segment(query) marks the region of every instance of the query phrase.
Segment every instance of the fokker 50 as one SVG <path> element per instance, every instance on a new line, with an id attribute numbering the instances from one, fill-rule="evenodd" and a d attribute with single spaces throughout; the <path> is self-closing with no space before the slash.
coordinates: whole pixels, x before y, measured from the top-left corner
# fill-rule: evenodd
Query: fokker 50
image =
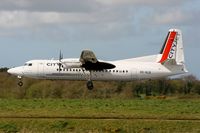
<path id="1" fill-rule="evenodd" d="M 41 79 L 48 79 L 83 80 L 87 80 L 87 88 L 92 91 L 93 87 L 93 80 L 114 81 L 128 81 L 140 79 L 151 79 L 167 77 L 169 76 L 186 73 L 187 71 L 185 67 L 183 46 L 182 39 L 182 35 L 180 30 L 176 29 L 170 29 L 167 36 L 162 48 L 159 54 L 128 59 L 113 61 L 106 61 L 98 60 L 93 52 L 89 50 L 83 50 L 81 54 L 80 58 L 75 58 L 63 59 L 61 52 L 60 55 L 59 60 L 33 60 L 26 62 L 24 66 L 21 66 L 9 69 L 8 72 L 9 73 L 17 76 L 19 79 L 18 85 L 21 86 L 23 85 L 22 78 L 25 77 Z"/>

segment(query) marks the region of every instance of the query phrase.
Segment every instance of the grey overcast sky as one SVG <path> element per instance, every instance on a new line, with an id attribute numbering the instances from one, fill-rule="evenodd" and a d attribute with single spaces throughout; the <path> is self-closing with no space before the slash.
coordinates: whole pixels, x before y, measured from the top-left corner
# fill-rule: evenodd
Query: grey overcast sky
<path id="1" fill-rule="evenodd" d="M 26 61 L 34 59 L 45 59 L 58 58 L 59 50 L 61 49 L 65 58 L 72 57 L 78 57 L 83 49 L 91 49 L 96 53 L 97 57 L 106 60 L 113 60 L 140 56 L 154 54 L 158 53 L 169 29 L 172 28 L 178 28 L 182 30 L 185 50 L 186 65 L 191 74 L 193 74 L 200 78 L 199 67 L 200 69 L 200 46 L 199 42 L 200 36 L 200 0 L 1 0 L 0 5 L 0 67 L 12 67 L 24 64 Z"/>

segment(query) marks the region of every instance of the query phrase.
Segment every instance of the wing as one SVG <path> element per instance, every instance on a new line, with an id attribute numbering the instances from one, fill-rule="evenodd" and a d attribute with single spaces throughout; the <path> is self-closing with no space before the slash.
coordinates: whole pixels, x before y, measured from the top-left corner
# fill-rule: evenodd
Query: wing
<path id="1" fill-rule="evenodd" d="M 99 70 L 110 69 L 115 68 L 115 65 L 105 62 L 102 62 L 98 61 L 95 55 L 92 51 L 88 50 L 83 50 L 80 57 L 80 61 L 82 65 L 82 67 L 83 67 L 87 70 Z"/>

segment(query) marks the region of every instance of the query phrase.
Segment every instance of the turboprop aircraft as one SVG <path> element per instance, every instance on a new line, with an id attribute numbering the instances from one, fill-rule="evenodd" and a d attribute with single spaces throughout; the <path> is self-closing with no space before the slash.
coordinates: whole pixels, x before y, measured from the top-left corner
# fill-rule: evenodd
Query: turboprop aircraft
<path id="1" fill-rule="evenodd" d="M 59 60 L 32 60 L 25 63 L 25 65 L 9 69 L 8 72 L 9 73 L 17 76 L 19 80 L 18 85 L 21 86 L 23 85 L 22 78 L 25 77 L 40 79 L 71 80 L 87 80 L 87 87 L 90 91 L 94 88 L 92 80 L 115 81 L 126 81 L 148 79 L 153 79 L 166 77 L 174 75 L 186 73 L 187 71 L 185 66 L 183 45 L 182 38 L 182 34 L 180 30 L 176 29 L 170 29 L 167 36 L 162 48 L 159 54 L 128 59 L 112 61 L 108 61 L 98 60 L 93 52 L 89 50 L 83 50 L 81 54 L 80 58 L 72 58 L 64 59 L 60 51 Z"/>

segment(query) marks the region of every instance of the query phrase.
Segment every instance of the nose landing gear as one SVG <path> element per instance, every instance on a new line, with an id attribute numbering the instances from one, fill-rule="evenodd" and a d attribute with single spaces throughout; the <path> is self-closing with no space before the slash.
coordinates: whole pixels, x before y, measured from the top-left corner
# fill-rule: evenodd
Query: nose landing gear
<path id="1" fill-rule="evenodd" d="M 20 76 L 18 76 L 19 82 L 18 81 L 18 86 L 22 87 L 23 86 L 22 77 Z"/>
<path id="2" fill-rule="evenodd" d="M 18 84 L 18 86 L 22 87 L 23 86 L 23 82 L 21 81 L 19 81 Z"/>

